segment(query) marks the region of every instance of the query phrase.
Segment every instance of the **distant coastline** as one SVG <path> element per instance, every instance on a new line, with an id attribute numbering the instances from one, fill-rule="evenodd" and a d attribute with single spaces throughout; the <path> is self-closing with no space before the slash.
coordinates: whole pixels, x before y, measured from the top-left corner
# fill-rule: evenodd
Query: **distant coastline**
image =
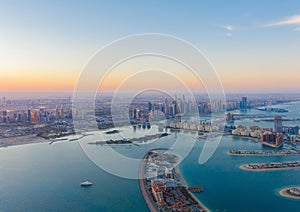
<path id="1" fill-rule="evenodd" d="M 29 134 L 31 135 L 14 136 L 16 137 L 1 138 L 0 141 L 0 148 L 3 148 L 11 146 L 23 145 L 35 143 L 40 143 L 49 142 L 49 140 L 41 137 L 39 137 L 33 134 Z"/>

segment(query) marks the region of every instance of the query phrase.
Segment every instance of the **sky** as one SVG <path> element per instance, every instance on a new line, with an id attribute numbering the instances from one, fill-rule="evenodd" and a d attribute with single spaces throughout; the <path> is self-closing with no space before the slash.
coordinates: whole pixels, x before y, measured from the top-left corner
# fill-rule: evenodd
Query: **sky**
<path id="1" fill-rule="evenodd" d="M 62 0 L 42 1 L 0 0 L 0 91 L 72 91 L 82 71 L 92 57 L 104 46 L 120 38 L 142 33 L 162 33 L 178 37 L 189 42 L 203 52 L 215 69 L 221 81 L 226 92 L 300 92 L 300 64 L 299 60 L 300 52 L 300 0 L 284 0 L 218 1 L 214 0 L 184 1 L 164 0 L 140 1 L 90 1 L 78 0 L 70 1 Z M 113 90 L 119 87 L 122 80 L 111 77 L 102 86 L 102 90 Z M 120 65 L 118 69 L 122 74 L 116 76 L 126 76 L 129 67 L 122 69 Z M 164 83 L 166 88 L 172 89 L 172 81 Z M 192 76 L 189 80 L 186 74 L 186 81 L 191 83 L 195 87 Z M 132 80 L 131 87 L 139 80 Z M 151 75 L 147 74 L 147 80 L 151 80 Z"/>

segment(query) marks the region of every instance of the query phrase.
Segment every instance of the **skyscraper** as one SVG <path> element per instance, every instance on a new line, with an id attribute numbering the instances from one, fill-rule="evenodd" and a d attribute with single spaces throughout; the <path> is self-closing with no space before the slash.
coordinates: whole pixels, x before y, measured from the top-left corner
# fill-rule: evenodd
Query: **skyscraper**
<path id="1" fill-rule="evenodd" d="M 3 111 L 2 112 L 2 122 L 5 123 L 6 123 L 7 119 L 7 111 L 5 110 Z"/>
<path id="2" fill-rule="evenodd" d="M 164 103 L 164 109 L 165 109 L 164 113 L 167 117 L 169 114 L 169 109 L 168 100 L 169 99 L 165 98 Z"/>
<path id="3" fill-rule="evenodd" d="M 61 105 L 60 110 L 60 114 L 59 112 L 60 119 L 63 119 L 64 117 L 63 105 Z"/>
<path id="4" fill-rule="evenodd" d="M 148 111 L 150 112 L 152 109 L 152 104 L 149 100 L 148 105 Z"/>
<path id="5" fill-rule="evenodd" d="M 274 131 L 278 133 L 282 133 L 282 120 L 281 116 L 277 115 L 275 115 L 274 118 Z"/>
<path id="6" fill-rule="evenodd" d="M 247 109 L 248 105 L 247 104 L 247 97 L 242 97 L 242 101 L 240 103 L 240 109 L 244 110 Z"/>
<path id="7" fill-rule="evenodd" d="M 32 110 L 28 109 L 27 114 L 27 121 L 30 122 L 31 122 L 32 118 L 31 120 L 31 111 Z"/>

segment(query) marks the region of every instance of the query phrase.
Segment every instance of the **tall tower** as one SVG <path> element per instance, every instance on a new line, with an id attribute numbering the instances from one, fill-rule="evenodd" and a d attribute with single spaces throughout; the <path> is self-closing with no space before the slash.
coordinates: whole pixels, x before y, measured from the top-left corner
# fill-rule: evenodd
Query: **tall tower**
<path id="1" fill-rule="evenodd" d="M 242 101 L 240 101 L 240 109 L 245 110 L 246 110 L 248 106 L 247 103 L 247 97 L 242 97 Z"/>
<path id="2" fill-rule="evenodd" d="M 64 116 L 63 105 L 61 105 L 60 110 L 60 114 L 59 112 L 60 119 L 62 119 L 63 121 Z"/>
<path id="3" fill-rule="evenodd" d="M 148 111 L 150 112 L 152 109 L 152 104 L 149 100 L 148 105 Z"/>
<path id="4" fill-rule="evenodd" d="M 2 122 L 5 123 L 6 123 L 7 119 L 7 112 L 5 109 L 2 113 Z"/>
<path id="5" fill-rule="evenodd" d="M 30 118 L 32 118 L 31 115 L 31 110 L 29 108 L 27 111 L 27 121 L 30 122 L 33 120 Z"/>
<path id="6" fill-rule="evenodd" d="M 282 120 L 281 116 L 277 115 L 275 115 L 274 118 L 274 131 L 278 133 L 282 133 Z"/>
<path id="7" fill-rule="evenodd" d="M 164 103 L 164 109 L 165 109 L 164 113 L 167 117 L 169 114 L 169 109 L 168 100 L 169 99 L 165 98 Z"/>

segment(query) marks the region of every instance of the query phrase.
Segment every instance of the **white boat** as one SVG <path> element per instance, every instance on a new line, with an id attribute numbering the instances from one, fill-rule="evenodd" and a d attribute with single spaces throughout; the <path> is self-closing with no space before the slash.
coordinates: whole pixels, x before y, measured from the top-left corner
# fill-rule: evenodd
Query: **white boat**
<path id="1" fill-rule="evenodd" d="M 93 183 L 88 181 L 84 181 L 86 182 L 83 182 L 79 185 L 84 186 L 89 186 L 93 185 Z"/>

